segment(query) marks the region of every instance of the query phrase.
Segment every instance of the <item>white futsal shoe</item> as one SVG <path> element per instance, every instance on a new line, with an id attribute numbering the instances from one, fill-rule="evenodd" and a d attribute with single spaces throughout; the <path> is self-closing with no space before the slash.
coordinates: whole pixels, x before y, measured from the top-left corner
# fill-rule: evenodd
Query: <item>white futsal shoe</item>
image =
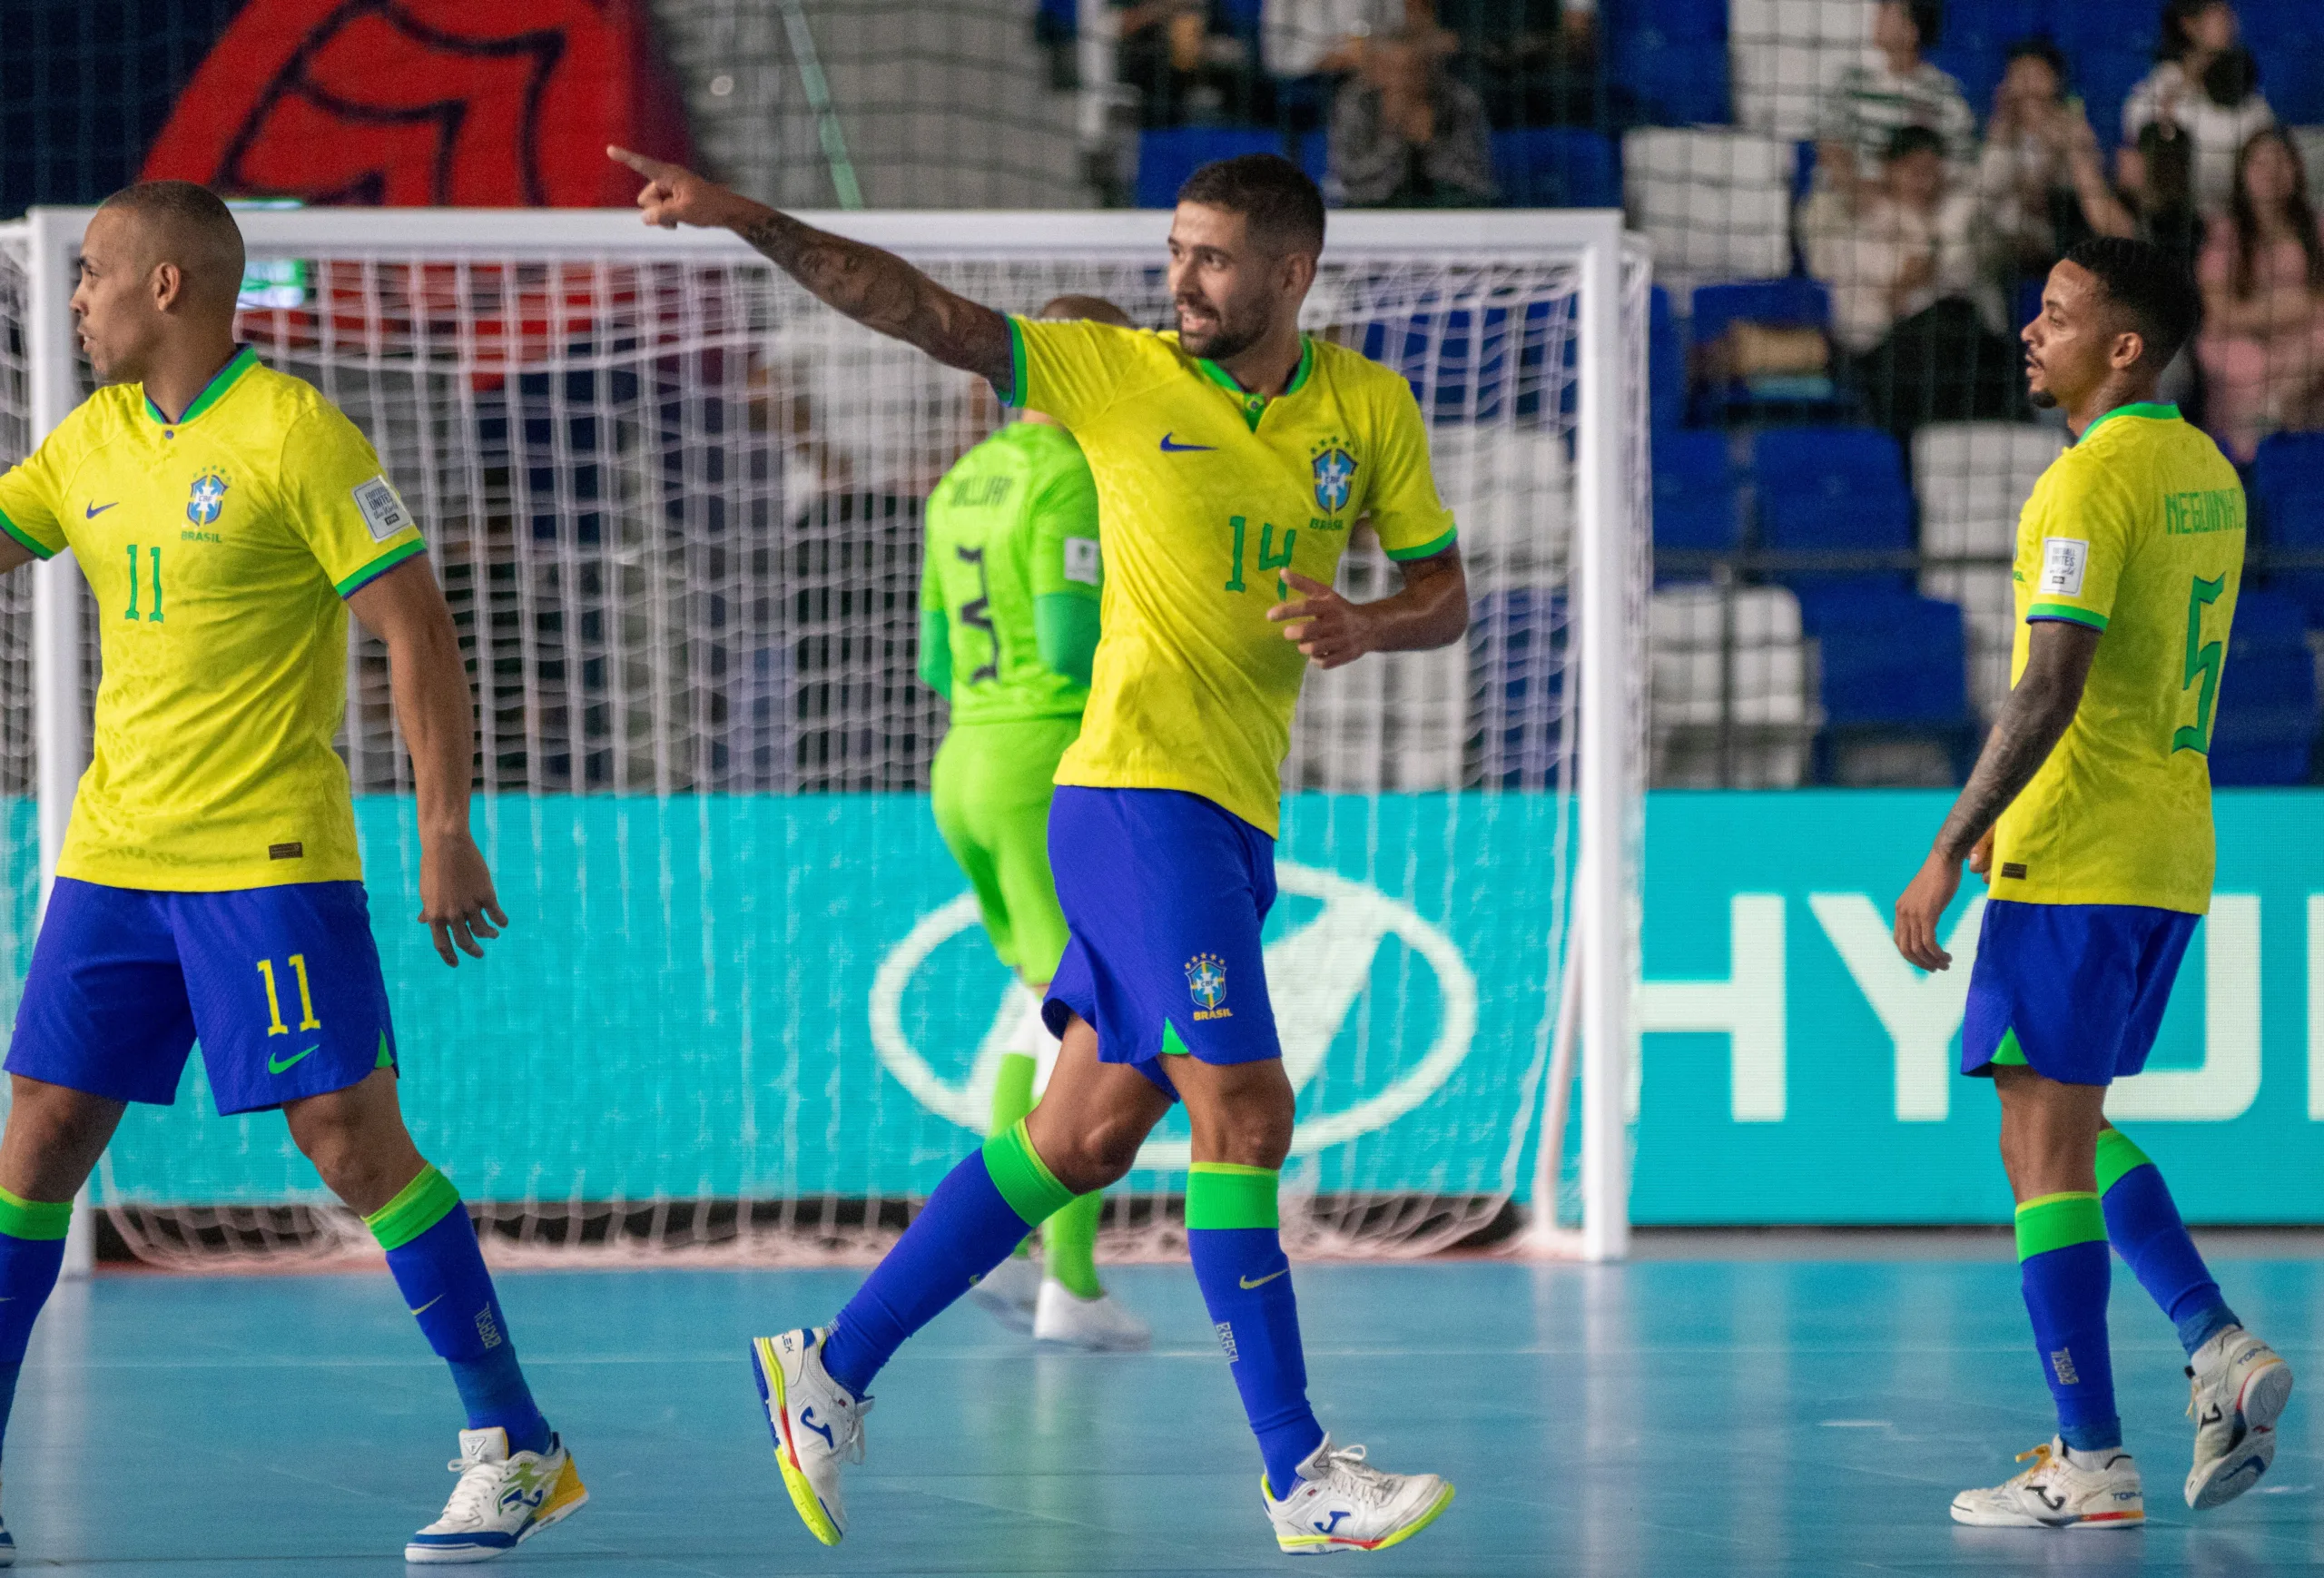
<path id="1" fill-rule="evenodd" d="M 1364 1445 L 1334 1449 L 1328 1436 L 1300 1467 L 1298 1482 L 1283 1500 L 1275 1499 L 1263 1474 L 1263 1500 L 1281 1550 L 1294 1555 L 1383 1550 L 1408 1539 L 1435 1520 L 1455 1497 L 1453 1487 L 1435 1474 L 1393 1474 L 1368 1465 Z"/>
<path id="2" fill-rule="evenodd" d="M 2286 1405 L 2294 1383 L 2291 1369 L 2272 1349 L 2239 1325 L 2221 1329 L 2198 1349 L 2186 1369 L 2191 1386 L 2188 1415 L 2197 1422 L 2192 1465 L 2185 1485 L 2185 1499 L 2191 1509 L 2206 1510 L 2221 1505 L 2253 1487 L 2270 1465 L 2276 1447 L 2276 1423 Z"/>
<path id="3" fill-rule="evenodd" d="M 506 1431 L 497 1427 L 460 1432 L 461 1456 L 447 1465 L 460 1477 L 439 1519 L 413 1534 L 404 1552 L 407 1563 L 463 1563 L 492 1560 L 585 1505 L 589 1495 L 560 1439 L 553 1434 L 547 1452 L 509 1452 Z"/>
<path id="4" fill-rule="evenodd" d="M 969 1287 L 969 1297 L 1009 1330 L 1020 1333 L 1033 1333 L 1043 1279 L 1039 1266 L 1030 1255 L 1012 1255 Z"/>
<path id="5" fill-rule="evenodd" d="M 862 1417 L 873 1405 L 870 1397 L 856 1399 L 829 1376 L 822 1362 L 826 1328 L 797 1330 L 753 1341 L 754 1371 L 774 1440 L 775 1455 L 792 1501 L 812 1534 L 825 1545 L 839 1545 L 846 1531 L 846 1516 L 839 1482 L 843 1463 L 862 1463 L 865 1454 Z"/>
<path id="6" fill-rule="evenodd" d="M 1147 1324 L 1108 1294 L 1101 1293 L 1094 1299 L 1081 1299 L 1057 1278 L 1042 1278 L 1031 1333 L 1037 1341 L 1058 1343 L 1092 1351 L 1138 1351 L 1150 1346 L 1151 1333 Z"/>
<path id="7" fill-rule="evenodd" d="M 2034 1465 L 1998 1487 L 1963 1491 L 1953 1501 L 1950 1513 L 1955 1522 L 1974 1526 L 2116 1529 L 2140 1527 L 2144 1520 L 2142 1478 L 2132 1456 L 2120 1449 L 2069 1454 L 2060 1439 L 2054 1438 L 2017 1455 L 2019 1461 L 2034 1458 Z"/>

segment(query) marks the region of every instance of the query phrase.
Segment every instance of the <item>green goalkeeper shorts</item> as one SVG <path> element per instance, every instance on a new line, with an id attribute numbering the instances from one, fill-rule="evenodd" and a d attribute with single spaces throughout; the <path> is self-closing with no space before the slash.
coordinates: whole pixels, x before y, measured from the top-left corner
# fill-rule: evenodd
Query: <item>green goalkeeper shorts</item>
<path id="1" fill-rule="evenodd" d="M 955 725 L 935 754 L 931 774 L 933 809 L 940 833 L 975 891 L 985 928 L 1000 960 L 1029 983 L 1043 984 L 1051 979 L 1068 942 L 1068 927 L 1059 904 L 1048 856 L 1047 823 L 1057 764 L 1080 731 L 1078 717 Z"/>

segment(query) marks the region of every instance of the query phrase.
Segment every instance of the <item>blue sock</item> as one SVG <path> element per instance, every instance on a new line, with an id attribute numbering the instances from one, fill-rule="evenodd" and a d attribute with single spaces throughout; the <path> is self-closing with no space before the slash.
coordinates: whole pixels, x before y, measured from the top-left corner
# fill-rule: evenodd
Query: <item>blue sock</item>
<path id="1" fill-rule="evenodd" d="M 2228 1307 L 2187 1231 L 2160 1171 L 2143 1152 L 2116 1129 L 2102 1129 L 2096 1149 L 2096 1170 L 2108 1238 L 2143 1287 L 2174 1323 L 2186 1353 L 2191 1356 L 2220 1330 L 2240 1323 Z"/>
<path id="2" fill-rule="evenodd" d="M 31 1202 L 0 1188 L 0 1431 L 4 1431 L 33 1327 L 58 1277 L 73 1210 L 71 1202 Z"/>
<path id="3" fill-rule="evenodd" d="M 525 1381 L 472 1225 L 455 1187 L 429 1165 L 387 1206 L 365 1219 L 386 1253 L 392 1277 L 434 1351 L 449 1365 L 471 1430 L 504 1429 L 510 1453 L 547 1451 L 553 1436 Z"/>
<path id="4" fill-rule="evenodd" d="M 956 1165 L 939 1185 L 905 1232 L 833 1320 L 822 1351 L 822 1363 L 832 1377 L 859 1399 L 901 1345 L 1010 1255 L 1029 1232 L 1074 1198 L 1034 1152 L 1022 1119 Z"/>
<path id="5" fill-rule="evenodd" d="M 2119 1448 L 2122 1435 L 2114 1399 L 2106 1317 L 2111 1272 L 2102 1212 L 2096 1193 L 2071 1192 L 2043 1197 L 2017 1206 L 2015 1220 L 2023 1292 L 2065 1445 L 2081 1452 Z"/>
<path id="6" fill-rule="evenodd" d="M 1280 1246 L 1276 1201 L 1276 1170 L 1197 1161 L 1190 1171 L 1187 1204 L 1189 1250 L 1197 1282 L 1244 1402 L 1246 1416 L 1262 1451 L 1269 1490 L 1281 1500 L 1297 1482 L 1299 1469 L 1324 1437 L 1306 1398 L 1304 1353 L 1288 1262 Z"/>

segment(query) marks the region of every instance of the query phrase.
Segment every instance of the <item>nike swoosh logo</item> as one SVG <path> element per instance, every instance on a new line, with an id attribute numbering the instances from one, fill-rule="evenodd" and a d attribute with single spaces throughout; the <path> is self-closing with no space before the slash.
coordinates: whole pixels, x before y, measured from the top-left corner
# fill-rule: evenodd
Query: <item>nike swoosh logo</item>
<path id="1" fill-rule="evenodd" d="M 409 1311 L 415 1316 L 420 1315 L 443 1299 L 448 1295 L 440 1294 L 424 1305 L 412 1308 Z"/>
<path id="2" fill-rule="evenodd" d="M 96 516 L 115 507 L 119 501 L 114 501 L 101 506 L 93 504 L 86 506 L 84 509 L 84 518 L 93 518 Z"/>
<path id="3" fill-rule="evenodd" d="M 1240 1287 L 1245 1290 L 1250 1290 L 1287 1274 L 1288 1267 L 1256 1279 L 1238 1278 Z"/>
<path id="4" fill-rule="evenodd" d="M 286 1060 L 279 1060 L 270 1054 L 268 1061 L 268 1070 L 271 1074 L 280 1075 L 320 1049 L 319 1043 L 303 1050 Z"/>
<path id="5" fill-rule="evenodd" d="M 1172 433 L 1167 431 L 1160 440 L 1160 450 L 1165 453 L 1206 452 L 1215 451 L 1216 446 L 1177 443 Z"/>

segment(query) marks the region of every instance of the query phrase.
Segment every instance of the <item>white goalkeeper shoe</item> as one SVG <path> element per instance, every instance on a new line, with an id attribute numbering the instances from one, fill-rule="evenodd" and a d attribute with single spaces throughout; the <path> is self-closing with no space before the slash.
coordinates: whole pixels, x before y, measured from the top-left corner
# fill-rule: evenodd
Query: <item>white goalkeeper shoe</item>
<path id="1" fill-rule="evenodd" d="M 1056 1278 L 1042 1279 L 1031 1333 L 1037 1341 L 1057 1343 L 1093 1351 L 1138 1351 L 1150 1346 L 1151 1334 L 1148 1325 L 1109 1294 L 1101 1293 L 1094 1299 L 1082 1299 Z"/>
<path id="2" fill-rule="evenodd" d="M 1038 1261 L 1030 1254 L 1013 1254 L 969 1287 L 968 1297 L 1009 1329 L 1020 1333 L 1033 1332 L 1043 1277 Z"/>
<path id="3" fill-rule="evenodd" d="M 2190 1415 L 2196 1423 L 2193 1465 L 2185 1485 L 2185 1499 L 2191 1509 L 2207 1510 L 2223 1504 L 2254 1486 L 2271 1464 L 2276 1447 L 2276 1423 L 2287 1404 L 2294 1383 L 2291 1369 L 2274 1351 L 2239 1325 L 2221 1329 L 2198 1349 L 2185 1371 L 2191 1381 Z"/>
<path id="4" fill-rule="evenodd" d="M 1951 1514 L 1954 1522 L 1981 1527 L 2118 1529 L 2140 1527 L 2144 1520 L 2142 1478 L 2132 1456 L 2119 1448 L 2090 1453 L 2069 1453 L 2058 1438 L 2018 1455 L 2018 1462 L 2032 1458 L 2034 1465 L 1997 1487 L 1963 1491 L 1952 1502 Z"/>
<path id="5" fill-rule="evenodd" d="M 1363 1445 L 1335 1449 L 1327 1436 L 1300 1467 L 1298 1481 L 1280 1501 L 1262 1475 L 1263 1500 L 1281 1550 L 1292 1554 L 1325 1554 L 1346 1551 L 1378 1551 L 1400 1543 L 1431 1524 L 1454 1499 L 1454 1487 L 1435 1474 L 1393 1474 L 1370 1466 Z"/>
<path id="6" fill-rule="evenodd" d="M 536 1534 L 572 1514 L 588 1502 L 588 1494 L 560 1439 L 553 1435 L 547 1451 L 509 1453 L 506 1431 L 497 1428 L 460 1432 L 461 1456 L 448 1465 L 460 1476 L 440 1518 L 411 1535 L 405 1551 L 405 1562 L 415 1564 L 478 1563 L 500 1557 Z"/>
<path id="7" fill-rule="evenodd" d="M 754 1373 L 774 1440 L 775 1454 L 789 1496 L 811 1532 L 825 1545 L 840 1544 L 848 1524 L 839 1484 L 843 1464 L 863 1462 L 865 1452 L 862 1418 L 873 1403 L 869 1396 L 857 1400 L 828 1375 L 822 1361 L 826 1328 L 796 1330 L 753 1341 Z"/>

